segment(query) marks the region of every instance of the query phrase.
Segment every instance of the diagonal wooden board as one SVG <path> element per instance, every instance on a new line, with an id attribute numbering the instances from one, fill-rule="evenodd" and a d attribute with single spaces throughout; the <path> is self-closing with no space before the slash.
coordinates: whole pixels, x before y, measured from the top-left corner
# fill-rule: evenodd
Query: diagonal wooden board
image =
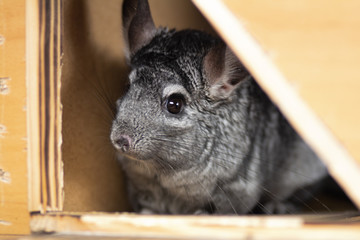
<path id="1" fill-rule="evenodd" d="M 296 0 L 292 1 L 282 0 L 274 1 L 266 0 L 193 0 L 194 3 L 207 18 L 255 77 L 259 83 L 298 131 L 321 157 L 331 173 L 356 204 L 360 208 L 360 193 L 358 185 L 360 181 L 360 111 L 358 105 L 360 101 L 360 36 L 360 16 L 357 11 L 360 7 L 360 2 L 355 0 L 350 1 L 322 0 L 317 1 L 305 0 Z"/>

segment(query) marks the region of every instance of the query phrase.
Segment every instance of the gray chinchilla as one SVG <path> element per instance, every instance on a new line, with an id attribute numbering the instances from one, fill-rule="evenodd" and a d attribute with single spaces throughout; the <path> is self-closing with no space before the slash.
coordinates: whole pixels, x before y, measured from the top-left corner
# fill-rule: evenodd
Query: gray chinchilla
<path id="1" fill-rule="evenodd" d="M 127 46 L 127 57 L 131 67 L 129 91 L 117 102 L 117 114 L 111 129 L 111 140 L 118 153 L 119 160 L 127 176 L 128 192 L 135 211 L 145 213 L 176 214 L 208 214 L 293 213 L 309 194 L 308 189 L 327 175 L 326 168 L 309 147 L 297 134 L 222 40 L 200 31 L 192 30 L 178 31 L 155 27 L 147 1 L 125 0 L 123 4 L 123 18 L 124 34 Z"/>

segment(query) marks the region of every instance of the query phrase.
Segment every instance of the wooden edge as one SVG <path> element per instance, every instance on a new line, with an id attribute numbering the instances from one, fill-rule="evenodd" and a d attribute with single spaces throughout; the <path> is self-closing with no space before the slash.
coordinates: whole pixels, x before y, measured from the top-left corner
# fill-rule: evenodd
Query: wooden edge
<path id="1" fill-rule="evenodd" d="M 57 177 L 57 182 L 58 190 L 57 188 L 58 202 L 58 209 L 63 211 L 64 203 L 64 171 L 62 157 L 62 138 L 63 140 L 62 133 L 62 110 L 63 108 L 61 100 L 61 81 L 62 77 L 63 57 L 63 15 L 64 17 L 63 10 L 63 0 L 58 0 L 56 8 L 58 17 L 57 24 L 57 32 L 55 33 L 57 38 L 57 56 L 56 54 L 57 60 L 57 66 L 58 70 L 55 75 L 57 82 L 57 89 L 55 89 L 57 98 L 56 99 L 56 108 L 57 116 L 55 120 L 57 128 L 56 137 L 57 135 L 56 142 L 57 154 L 56 159 L 58 159 L 55 166 L 58 172 Z"/>
<path id="2" fill-rule="evenodd" d="M 28 91 L 27 95 L 28 109 L 28 155 L 29 177 L 29 210 L 44 212 L 52 210 L 58 211 L 63 209 L 63 171 L 61 157 L 61 145 L 62 141 L 61 132 L 61 124 L 62 108 L 60 98 L 60 87 L 62 48 L 62 0 L 47 1 L 41 0 L 30 0 L 26 2 L 27 12 L 26 11 L 27 24 L 27 79 Z"/>
<path id="3" fill-rule="evenodd" d="M 331 132 L 316 115 L 306 104 L 297 93 L 290 83 L 278 70 L 276 66 L 269 57 L 256 40 L 246 29 L 240 21 L 224 3 L 220 0 L 192 0 L 193 2 L 209 21 L 250 71 L 256 79 L 259 84 L 269 96 L 273 100 L 299 133 L 309 144 L 320 157 L 326 165 L 331 175 L 333 176 L 356 205 L 360 209 L 360 192 L 357 185 L 360 181 L 360 166 L 346 150 Z"/>
<path id="4" fill-rule="evenodd" d="M 62 8 L 62 0 L 54 0 L 52 1 L 40 1 L 43 10 L 41 23 L 44 27 L 43 38 L 44 41 L 40 48 L 42 56 L 40 64 L 44 67 L 44 77 L 42 81 L 44 98 L 41 99 L 40 104 L 44 106 L 44 110 L 43 114 L 45 117 L 42 123 L 44 145 L 42 149 L 43 153 L 45 169 L 46 183 L 47 205 L 47 210 L 62 210 L 63 204 L 63 173 L 61 157 L 61 118 L 62 114 L 60 97 L 61 69 L 61 61 L 62 53 L 61 44 L 62 34 L 61 30 Z"/>
<path id="5" fill-rule="evenodd" d="M 318 217 L 321 221 L 312 216 L 311 223 L 307 223 L 305 218 L 301 216 L 175 216 L 153 215 L 141 215 L 125 213 L 121 214 L 87 213 L 89 214 L 61 214 L 32 215 L 30 227 L 34 233 L 56 233 L 73 235 L 77 234 L 130 237 L 134 237 L 139 238 L 143 237 L 160 238 L 197 239 L 287 239 L 291 236 L 292 239 L 360 239 L 360 223 L 358 218 L 356 221 L 351 221 L 352 218 L 342 217 L 333 215 Z M 332 219 L 332 223 L 326 223 L 326 219 Z"/>
<path id="6" fill-rule="evenodd" d="M 28 142 L 28 177 L 29 211 L 38 211 L 41 209 L 40 192 L 39 185 L 40 187 L 40 161 L 39 163 L 40 156 L 39 152 L 40 146 L 40 137 L 39 133 L 40 129 L 39 122 L 40 122 L 39 115 L 39 96 L 38 92 L 39 80 L 39 30 L 36 26 L 39 26 L 39 15 L 38 0 L 26 0 L 26 68 L 27 90 L 27 126 Z"/>

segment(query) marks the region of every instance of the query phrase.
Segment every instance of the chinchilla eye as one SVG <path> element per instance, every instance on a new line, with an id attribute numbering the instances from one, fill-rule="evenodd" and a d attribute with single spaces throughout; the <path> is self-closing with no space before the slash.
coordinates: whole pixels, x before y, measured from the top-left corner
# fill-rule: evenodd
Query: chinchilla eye
<path id="1" fill-rule="evenodd" d="M 183 95 L 179 94 L 172 94 L 167 98 L 166 105 L 167 111 L 173 114 L 177 114 L 181 113 L 185 104 L 185 100 Z"/>

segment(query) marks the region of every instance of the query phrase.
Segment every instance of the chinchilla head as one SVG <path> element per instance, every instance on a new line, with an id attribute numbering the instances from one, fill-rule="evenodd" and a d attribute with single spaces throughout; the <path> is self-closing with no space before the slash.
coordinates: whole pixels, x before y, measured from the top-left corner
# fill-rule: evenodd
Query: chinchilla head
<path id="1" fill-rule="evenodd" d="M 219 39 L 199 31 L 190 30 L 178 31 L 156 28 L 152 19 L 147 1 L 125 0 L 123 7 L 123 19 L 124 35 L 127 47 L 127 59 L 131 68 L 129 76 L 129 88 L 126 94 L 117 101 L 117 114 L 111 129 L 111 140 L 117 150 L 131 159 L 152 162 L 165 169 L 186 169 L 205 161 L 216 141 L 217 126 L 219 119 L 217 112 L 221 110 L 224 102 L 231 102 L 236 95 L 235 91 L 248 74 L 224 43 Z"/>

